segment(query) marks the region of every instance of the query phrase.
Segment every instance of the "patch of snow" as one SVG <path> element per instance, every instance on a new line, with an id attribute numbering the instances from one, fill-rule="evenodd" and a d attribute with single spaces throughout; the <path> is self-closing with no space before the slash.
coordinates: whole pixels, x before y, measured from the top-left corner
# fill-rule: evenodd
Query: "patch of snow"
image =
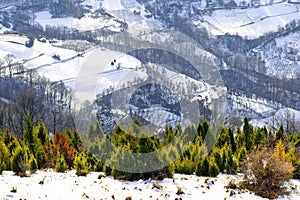
<path id="1" fill-rule="evenodd" d="M 103 0 L 102 6 L 108 11 L 113 11 L 125 9 L 124 8 L 123 4 L 122 6 L 121 0 Z"/>
<path id="2" fill-rule="evenodd" d="M 46 26 L 59 27 L 67 27 L 71 29 L 75 29 L 81 31 L 95 30 L 100 29 L 109 28 L 112 30 L 119 32 L 120 28 L 119 29 L 120 24 L 114 20 L 110 19 L 109 20 L 100 18 L 93 18 L 88 15 L 86 15 L 80 19 L 72 17 L 60 18 L 52 18 L 51 12 L 50 14 L 49 11 L 43 11 L 41 12 L 35 13 L 36 17 L 35 21 L 41 25 L 45 28 Z"/>
<path id="3" fill-rule="evenodd" d="M 236 95 L 231 94 L 230 96 L 229 94 L 229 98 L 233 100 L 234 104 L 233 105 L 233 109 L 238 109 L 242 108 L 246 109 L 250 109 L 256 112 L 261 114 L 269 112 L 275 111 L 274 106 L 270 105 L 270 103 L 263 99 L 258 99 L 248 98 L 244 96 Z"/>

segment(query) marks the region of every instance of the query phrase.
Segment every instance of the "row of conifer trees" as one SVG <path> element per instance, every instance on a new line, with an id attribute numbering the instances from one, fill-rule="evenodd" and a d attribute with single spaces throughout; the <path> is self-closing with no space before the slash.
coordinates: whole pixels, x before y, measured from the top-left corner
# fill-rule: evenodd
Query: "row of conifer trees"
<path id="1" fill-rule="evenodd" d="M 27 176 L 39 169 L 43 169 L 50 168 L 54 169 L 58 172 L 64 172 L 70 169 L 75 168 L 78 175 L 83 175 L 88 173 L 88 171 L 102 171 L 102 166 L 99 161 L 98 164 L 96 158 L 84 151 L 83 145 L 80 136 L 76 130 L 67 130 L 63 132 L 57 131 L 53 136 L 49 136 L 49 133 L 42 122 L 40 120 L 37 126 L 33 126 L 29 117 L 26 118 L 26 129 L 23 135 L 23 138 L 18 140 L 15 135 L 7 131 L 6 132 L 0 131 L 0 174 L 4 170 L 12 170 L 18 175 L 23 176 Z"/>
<path id="2" fill-rule="evenodd" d="M 265 128 L 254 128 L 245 117 L 243 127 L 237 130 L 221 127 L 217 130 L 210 130 L 208 122 L 204 121 L 196 126 L 191 126 L 183 129 L 179 125 L 175 128 L 167 127 L 163 132 L 155 134 L 143 131 L 143 127 L 136 123 L 131 124 L 126 128 L 116 126 L 112 134 L 104 136 L 98 123 L 89 127 L 86 133 L 80 136 L 76 130 L 69 130 L 58 132 L 51 136 L 41 121 L 34 127 L 29 117 L 26 120 L 26 129 L 21 139 L 17 140 L 13 133 L 0 131 L 0 174 L 4 170 L 11 170 L 21 176 L 27 176 L 39 169 L 53 168 L 58 172 L 63 172 L 75 168 L 78 175 L 85 175 L 92 171 L 104 171 L 107 175 L 111 175 L 115 178 L 128 180 L 147 179 L 162 179 L 166 177 L 172 177 L 174 173 L 193 174 L 200 176 L 216 176 L 220 173 L 236 174 L 238 172 L 250 173 L 252 178 L 255 170 L 251 170 L 251 166 L 260 167 L 268 173 L 273 172 L 267 175 L 274 181 L 270 174 L 283 173 L 283 179 L 277 180 L 281 182 L 275 184 L 280 185 L 283 181 L 293 177 L 298 179 L 300 175 L 300 133 L 287 135 L 284 133 L 282 125 L 275 133 Z M 157 151 L 147 160 L 135 160 L 134 154 L 146 154 Z M 113 167 L 120 163 L 127 169 L 142 168 L 138 174 L 133 170 L 121 170 Z M 148 171 L 154 163 L 169 163 L 159 169 Z M 270 168 L 265 168 L 265 156 L 270 158 Z M 283 171 L 278 170 L 278 166 L 285 166 Z M 116 146 L 118 150 L 112 149 L 112 145 Z M 167 151 L 159 151 L 166 147 Z M 130 152 L 125 157 L 124 152 Z M 264 188 L 258 184 L 257 188 Z M 256 165 L 262 162 L 261 166 Z"/>

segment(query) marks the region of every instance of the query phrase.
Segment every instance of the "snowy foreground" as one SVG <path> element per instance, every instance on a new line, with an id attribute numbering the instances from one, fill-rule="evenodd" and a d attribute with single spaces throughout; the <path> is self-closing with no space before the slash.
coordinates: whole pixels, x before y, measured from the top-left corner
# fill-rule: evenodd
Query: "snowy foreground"
<path id="1" fill-rule="evenodd" d="M 242 175 L 233 176 L 221 174 L 216 178 L 197 177 L 193 175 L 183 175 L 175 174 L 173 179 L 166 179 L 162 181 L 155 181 L 151 180 L 143 181 L 143 180 L 131 182 L 114 180 L 111 176 L 98 179 L 99 173 L 92 173 L 85 177 L 77 177 L 74 170 L 67 173 L 57 173 L 51 170 L 47 171 L 39 171 L 28 178 L 21 178 L 8 171 L 4 171 L 0 178 L 0 199 L 73 199 L 125 199 L 130 196 L 133 199 L 209 199 L 263 199 L 249 192 L 223 188 L 232 180 L 236 182 L 242 179 Z M 289 196 L 280 197 L 279 199 L 299 199 L 300 193 L 300 184 L 298 180 L 292 180 L 287 184 L 287 188 L 292 192 Z M 154 183 L 162 186 L 162 189 L 157 189 L 153 187 Z M 185 194 L 176 194 L 180 187 Z"/>

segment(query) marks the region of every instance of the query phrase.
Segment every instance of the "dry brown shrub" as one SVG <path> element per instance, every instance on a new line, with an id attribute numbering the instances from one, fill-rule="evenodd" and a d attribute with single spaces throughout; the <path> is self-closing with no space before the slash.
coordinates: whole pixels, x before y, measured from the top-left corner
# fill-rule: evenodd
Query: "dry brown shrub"
<path id="1" fill-rule="evenodd" d="M 243 170 L 245 174 L 245 180 L 241 186 L 245 187 L 261 197 L 273 199 L 285 194 L 287 194 L 286 190 L 284 186 L 284 182 L 287 181 L 293 177 L 293 168 L 292 163 L 288 161 L 285 157 L 284 148 L 281 147 L 282 143 L 278 143 L 276 146 L 275 151 L 273 149 L 265 148 L 259 151 L 251 152 L 246 160 L 243 165 Z"/>

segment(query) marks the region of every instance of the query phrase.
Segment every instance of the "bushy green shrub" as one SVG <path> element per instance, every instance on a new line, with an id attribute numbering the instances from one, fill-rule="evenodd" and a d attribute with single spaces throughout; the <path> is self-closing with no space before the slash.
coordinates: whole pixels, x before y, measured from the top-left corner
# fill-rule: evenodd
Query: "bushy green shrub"
<path id="1" fill-rule="evenodd" d="M 76 174 L 79 176 L 86 176 L 89 172 L 90 168 L 90 164 L 88 163 L 87 158 L 84 154 L 81 154 L 77 155 L 74 162 L 74 166 L 76 171 Z"/>
<path id="2" fill-rule="evenodd" d="M 209 163 L 208 158 L 206 155 L 202 160 L 198 162 L 196 169 L 196 175 L 199 176 L 209 176 Z"/>
<path id="3" fill-rule="evenodd" d="M 220 172 L 218 165 L 214 162 L 216 161 L 211 160 L 213 161 L 210 161 L 209 166 L 209 176 L 214 177 L 216 177 Z"/>
<path id="4" fill-rule="evenodd" d="M 67 164 L 64 158 L 64 157 L 59 154 L 57 156 L 57 161 L 55 167 L 55 171 L 58 172 L 65 172 L 69 169 Z"/>
<path id="5" fill-rule="evenodd" d="M 12 171 L 16 173 L 17 175 L 22 176 L 26 176 L 26 172 L 29 168 L 28 157 L 28 148 L 24 145 L 25 146 L 20 146 L 16 148 L 12 156 L 11 163 L 11 167 Z"/>
<path id="6" fill-rule="evenodd" d="M 196 169 L 196 165 L 194 161 L 186 159 L 187 158 L 183 158 L 182 160 L 180 159 L 175 162 L 175 171 L 176 173 L 187 174 L 192 174 L 194 173 Z"/>

